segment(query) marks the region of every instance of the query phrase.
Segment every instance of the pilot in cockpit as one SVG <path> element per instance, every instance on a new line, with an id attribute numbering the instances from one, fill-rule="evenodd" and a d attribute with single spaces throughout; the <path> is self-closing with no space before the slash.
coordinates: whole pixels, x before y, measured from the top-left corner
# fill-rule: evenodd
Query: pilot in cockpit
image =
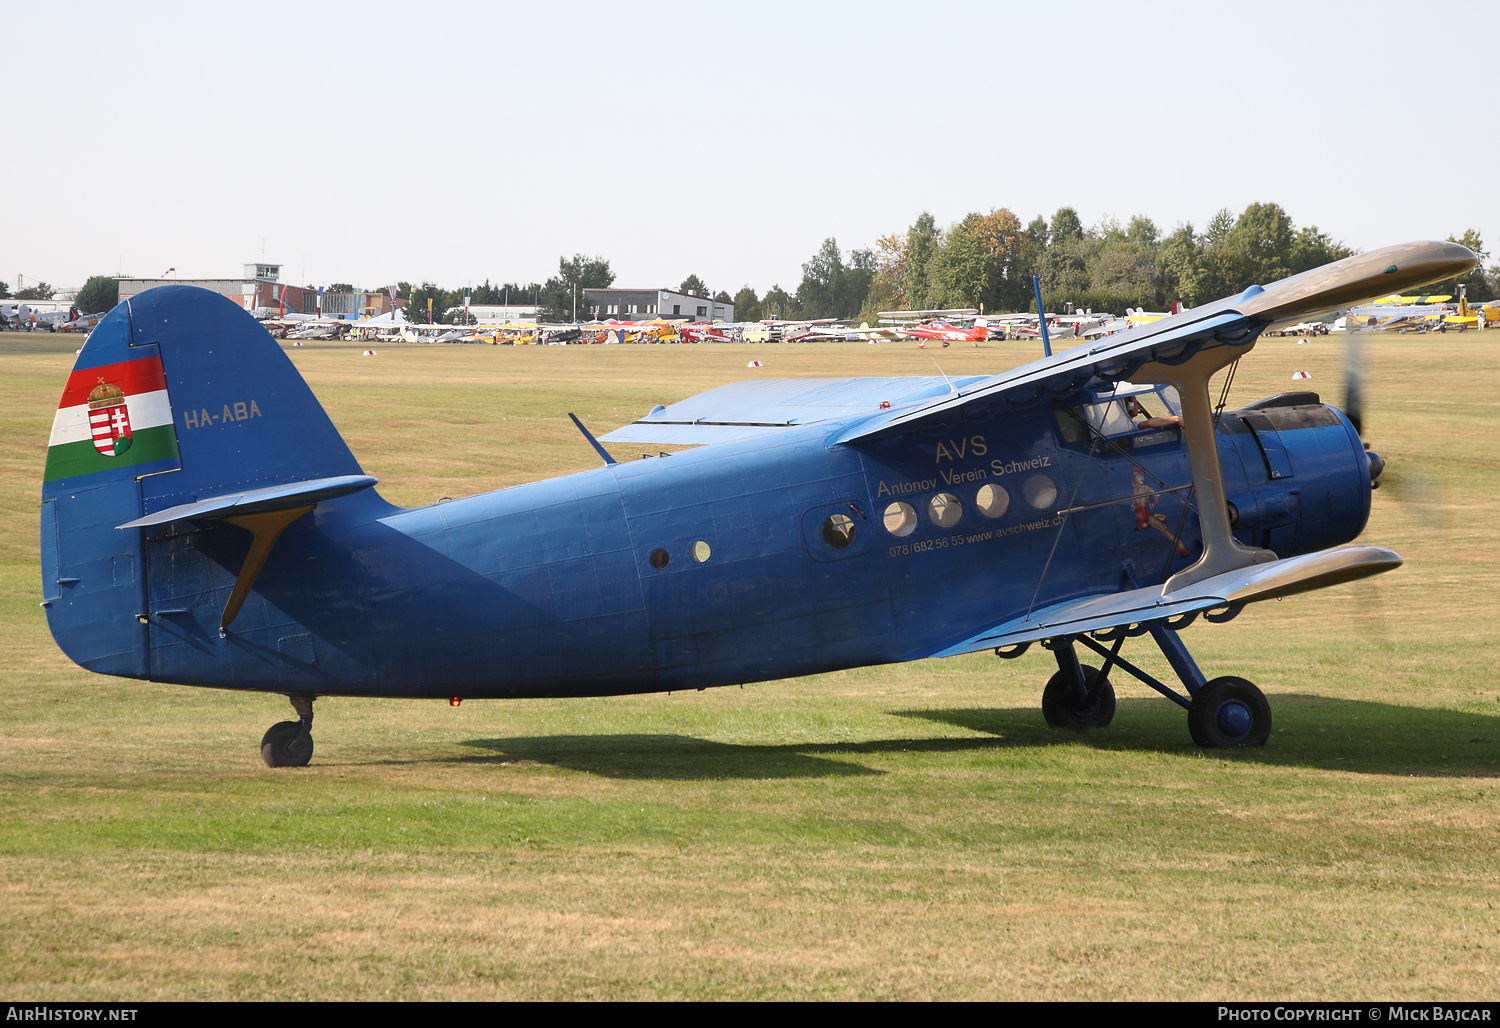
<path id="1" fill-rule="evenodd" d="M 1181 416 L 1169 414 L 1152 416 L 1139 401 L 1135 396 L 1124 397 L 1123 402 L 1127 415 L 1133 420 L 1137 418 L 1144 418 L 1134 425 L 1136 429 L 1146 429 L 1170 427 L 1181 427 L 1183 423 Z"/>

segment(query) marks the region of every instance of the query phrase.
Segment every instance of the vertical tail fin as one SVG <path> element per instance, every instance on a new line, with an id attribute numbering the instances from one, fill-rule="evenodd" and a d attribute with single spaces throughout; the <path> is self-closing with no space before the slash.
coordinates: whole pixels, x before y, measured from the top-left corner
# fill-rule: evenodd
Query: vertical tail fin
<path id="1" fill-rule="evenodd" d="M 117 526 L 172 507 L 257 488 L 361 473 L 357 462 L 295 367 L 265 329 L 227 297 L 196 287 L 172 285 L 154 288 L 116 306 L 89 335 L 65 387 L 50 438 L 43 483 L 42 530 L 44 604 L 53 636 L 69 657 L 91 670 L 143 678 L 149 670 L 149 636 L 144 618 L 149 608 L 147 533 L 141 529 L 117 530 Z"/>

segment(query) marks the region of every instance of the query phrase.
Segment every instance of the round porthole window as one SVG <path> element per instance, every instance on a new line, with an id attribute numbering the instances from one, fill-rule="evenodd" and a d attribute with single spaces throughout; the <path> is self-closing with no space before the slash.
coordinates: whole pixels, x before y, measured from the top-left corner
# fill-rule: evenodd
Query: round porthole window
<path id="1" fill-rule="evenodd" d="M 985 518 L 996 519 L 1004 515 L 1008 509 L 1009 503 L 1009 496 L 1004 488 L 993 484 L 988 484 L 979 488 L 976 498 L 976 507 Z"/>
<path id="2" fill-rule="evenodd" d="M 702 563 L 707 562 L 711 555 L 711 549 L 709 545 L 706 541 L 699 540 L 693 544 L 690 551 L 692 558 L 695 562 Z"/>
<path id="3" fill-rule="evenodd" d="M 1056 485 L 1050 477 L 1040 474 L 1032 476 L 1025 481 L 1022 488 L 1023 496 L 1028 505 L 1038 510 L 1048 509 L 1055 505 L 1058 495 Z"/>
<path id="4" fill-rule="evenodd" d="M 917 523 L 917 516 L 913 507 L 903 501 L 895 501 L 888 505 L 883 516 L 883 524 L 889 533 L 898 537 L 904 537 L 909 535 L 915 530 Z"/>
<path id="5" fill-rule="evenodd" d="M 834 514 L 825 519 L 822 528 L 822 537 L 829 546 L 835 549 L 842 549 L 847 547 L 854 541 L 856 527 L 851 518 L 842 514 Z"/>
<path id="6" fill-rule="evenodd" d="M 948 493 L 939 493 L 933 497 L 929 503 L 929 516 L 933 523 L 943 528 L 949 528 L 958 523 L 962 513 L 962 506 L 957 497 Z"/>
<path id="7" fill-rule="evenodd" d="M 668 553 L 665 549 L 657 548 L 651 551 L 648 558 L 649 564 L 656 569 L 662 569 L 669 565 L 670 557 Z"/>

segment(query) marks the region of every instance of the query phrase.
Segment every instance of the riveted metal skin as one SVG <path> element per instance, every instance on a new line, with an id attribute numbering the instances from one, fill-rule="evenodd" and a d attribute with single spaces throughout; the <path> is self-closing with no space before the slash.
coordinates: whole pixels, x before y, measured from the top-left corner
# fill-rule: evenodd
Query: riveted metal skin
<path id="1" fill-rule="evenodd" d="M 55 427 L 42 503 L 43 602 L 52 634 L 69 658 L 99 673 L 181 684 L 321 696 L 492 697 L 609 695 L 735 684 L 1019 644 L 1241 604 L 1389 569 L 1401 559 L 1375 547 L 1335 548 L 1358 537 L 1369 515 L 1371 463 L 1346 416 L 1319 402 L 1223 413 L 1211 427 L 1200 424 L 1070 440 L 1065 411 L 1099 402 L 1131 374 L 1246 353 L 1270 318 L 1338 298 L 1413 286 L 1415 272 L 1370 272 L 1381 261 L 1441 277 L 1463 262 L 1447 244 L 1415 244 L 1337 272 L 1288 280 L 991 377 L 760 382 L 725 387 L 659 410 L 599 440 L 703 444 L 699 448 L 409 510 L 383 501 L 286 355 L 256 322 L 222 296 L 189 287 L 161 286 L 120 305 L 94 330 L 77 361 Z M 275 538 L 231 623 L 219 626 L 255 537 L 230 519 L 310 506 Z M 140 425 L 88 442 L 89 402 L 120 403 Z M 882 518 L 898 500 L 916 510 L 916 529 L 897 537 Z M 124 382 L 106 401 L 88 400 L 94 377 Z M 1204 497 L 1213 496 L 1213 555 L 1205 564 Z M 1005 489 L 1008 504 L 984 503 L 977 501 L 982 487 Z M 1194 457 L 1187 434 L 1212 449 Z M 690 558 L 701 540 L 709 559 Z"/>

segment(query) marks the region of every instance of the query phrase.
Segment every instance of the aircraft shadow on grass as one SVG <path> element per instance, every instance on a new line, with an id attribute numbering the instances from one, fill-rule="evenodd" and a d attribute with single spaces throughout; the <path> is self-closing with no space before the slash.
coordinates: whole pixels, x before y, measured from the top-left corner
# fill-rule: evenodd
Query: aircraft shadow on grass
<path id="1" fill-rule="evenodd" d="M 464 745 L 493 751 L 495 755 L 469 759 L 490 762 L 530 761 L 614 778 L 684 780 L 810 778 L 876 775 L 885 773 L 853 763 L 816 755 L 820 753 L 853 753 L 870 744 L 758 745 L 731 744 L 674 734 L 628 734 L 620 735 L 564 735 L 468 740 Z"/>
<path id="2" fill-rule="evenodd" d="M 1193 753 L 1270 765 L 1311 767 L 1374 774 L 1412 775 L 1422 777 L 1490 777 L 1500 774 L 1500 712 L 1490 714 L 1359 701 L 1308 694 L 1280 694 L 1272 697 L 1273 731 L 1267 746 L 1252 749 L 1200 751 L 1181 736 L 1184 711 L 1152 698 L 1120 699 L 1113 724 L 1104 730 L 1078 734 L 1047 728 L 1035 708 L 971 708 L 892 711 L 898 716 L 936 721 L 990 734 L 1012 746 L 1052 745 L 1076 741 L 1103 750 Z"/>
<path id="3" fill-rule="evenodd" d="M 1345 700 L 1308 694 L 1280 694 L 1273 699 L 1276 729 L 1266 747 L 1241 751 L 1200 751 L 1183 738 L 1181 711 L 1151 698 L 1120 699 L 1114 724 L 1104 730 L 1079 734 L 1047 727 L 1037 708 L 965 708 L 890 711 L 895 716 L 939 722 L 985 734 L 958 738 L 912 738 L 797 744 L 733 744 L 674 734 L 556 735 L 468 740 L 464 745 L 491 752 L 465 760 L 492 763 L 527 761 L 614 778 L 678 780 L 814 778 L 868 776 L 888 773 L 858 764 L 859 756 L 901 752 L 936 754 L 1053 746 L 1079 742 L 1100 750 L 1197 753 L 1267 765 L 1426 777 L 1489 777 L 1500 774 L 1500 715 Z"/>

